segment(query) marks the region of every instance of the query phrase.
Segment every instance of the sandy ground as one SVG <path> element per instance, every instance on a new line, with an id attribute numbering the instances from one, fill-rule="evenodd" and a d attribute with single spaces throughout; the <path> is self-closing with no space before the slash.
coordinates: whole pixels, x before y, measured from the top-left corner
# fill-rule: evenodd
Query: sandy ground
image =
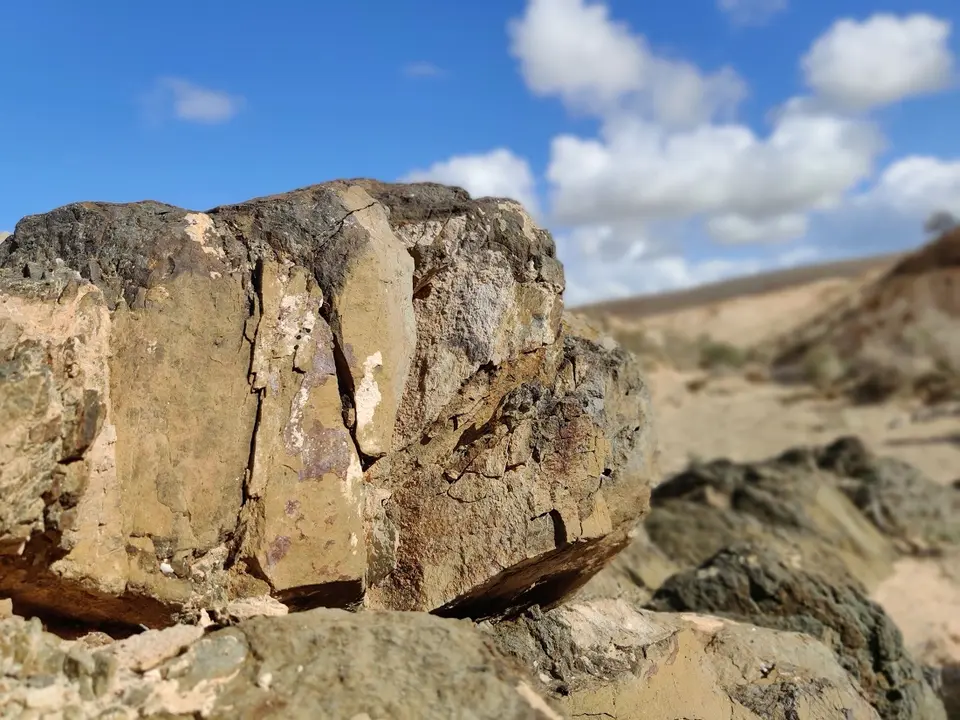
<path id="1" fill-rule="evenodd" d="M 811 320 L 827 305 L 839 300 L 861 286 L 865 279 L 826 279 L 811 284 L 789 289 L 770 295 L 764 295 L 759 303 L 756 297 L 738 298 L 702 307 L 688 309 L 665 315 L 655 315 L 645 319 L 642 324 L 647 330 L 668 330 L 691 337 L 707 332 L 714 340 L 733 343 L 739 346 L 753 345 Z"/>
<path id="2" fill-rule="evenodd" d="M 724 457 L 739 461 L 758 460 L 775 455 L 789 447 L 827 443 L 842 435 L 857 434 L 877 453 L 899 458 L 916 466 L 937 482 L 946 484 L 960 478 L 960 416 L 912 418 L 919 406 L 905 404 L 853 407 L 841 402 L 813 398 L 803 391 L 765 383 L 752 383 L 740 377 L 714 378 L 699 392 L 690 391 L 687 384 L 702 377 L 700 373 L 680 373 L 663 369 L 648 376 L 653 397 L 661 452 L 661 468 L 664 475 L 671 475 L 683 469 L 692 455 L 705 459 Z"/>
<path id="3" fill-rule="evenodd" d="M 686 384 L 702 375 L 659 370 L 649 376 L 658 428 L 663 478 L 683 469 L 693 455 L 705 460 L 721 457 L 739 461 L 761 460 L 794 446 L 824 444 L 846 434 L 857 434 L 879 454 L 897 457 L 916 466 L 940 484 L 960 479 L 960 415 L 927 419 L 912 417 L 916 406 L 893 404 L 870 407 L 850 407 L 838 401 L 805 398 L 796 390 L 763 383 L 752 383 L 740 377 L 715 378 L 695 393 Z M 950 560 L 907 559 L 897 563 L 894 573 L 875 590 L 874 598 L 883 605 L 903 632 L 908 647 L 926 663 L 960 662 L 960 555 Z"/>

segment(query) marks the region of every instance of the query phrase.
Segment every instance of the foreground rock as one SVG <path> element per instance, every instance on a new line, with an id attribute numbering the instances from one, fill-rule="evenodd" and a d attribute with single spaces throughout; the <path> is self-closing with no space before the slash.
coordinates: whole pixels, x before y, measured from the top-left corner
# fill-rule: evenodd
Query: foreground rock
<path id="1" fill-rule="evenodd" d="M 848 718 L 867 719 L 879 717 L 827 647 L 807 635 L 758 628 L 716 618 L 693 615 L 671 615 L 644 611 L 626 600 L 597 599 L 586 602 L 575 602 L 543 614 L 536 609 L 520 619 L 488 628 L 504 650 L 523 660 L 538 676 L 541 691 L 560 705 L 570 717 L 613 717 L 619 720 L 674 720 L 682 718 L 737 720 L 821 720 Z"/>
<path id="2" fill-rule="evenodd" d="M 560 716 L 533 688 L 522 671 L 465 621 L 444 620 L 425 614 L 374 613 L 352 614 L 343 611 L 320 609 L 283 617 L 259 617 L 203 636 L 201 628 L 180 625 L 100 646 L 90 642 L 66 643 L 42 630 L 39 622 L 16 618 L 0 621 L 0 713 L 3 717 L 134 718 L 388 718 L 418 720 L 457 718 L 528 720 L 559 720 Z"/>
<path id="3" fill-rule="evenodd" d="M 789 564 L 788 560 L 758 546 L 738 545 L 722 551 L 698 568 L 672 576 L 655 594 L 651 607 L 659 611 L 712 613 L 765 627 L 806 633 L 821 640 L 834 651 L 841 665 L 860 685 L 870 702 L 884 720 L 935 720 L 946 717 L 943 705 L 925 679 L 923 669 L 905 651 L 899 630 L 879 606 L 866 598 L 859 586 L 854 582 L 844 584 L 835 577 L 828 579 L 814 572 L 799 570 Z"/>
<path id="4" fill-rule="evenodd" d="M 627 533 L 647 508 L 653 457 L 646 390 L 633 360 L 610 344 L 575 335 L 562 321 L 563 274 L 551 240 L 514 202 L 471 199 L 461 190 L 428 184 L 404 186 L 357 181 L 332 183 L 201 213 L 149 202 L 127 205 L 81 203 L 22 220 L 0 250 L 0 373 L 5 374 L 0 395 L 0 589 L 21 610 L 159 627 L 238 598 L 269 593 L 294 608 L 356 604 L 469 616 L 496 615 L 533 602 L 549 604 L 583 583 L 627 542 Z"/>

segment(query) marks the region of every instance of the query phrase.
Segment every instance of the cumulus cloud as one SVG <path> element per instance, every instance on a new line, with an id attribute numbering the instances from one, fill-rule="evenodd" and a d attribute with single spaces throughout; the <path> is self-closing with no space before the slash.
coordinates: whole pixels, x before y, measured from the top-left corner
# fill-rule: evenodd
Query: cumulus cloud
<path id="1" fill-rule="evenodd" d="M 717 0 L 717 7 L 729 17 L 737 25 L 759 25 L 768 21 L 775 15 L 785 10 L 788 4 L 786 0 Z"/>
<path id="2" fill-rule="evenodd" d="M 839 20 L 813 44 L 801 61 L 807 84 L 816 92 L 839 107 L 850 110 L 863 110 L 942 90 L 952 82 L 954 59 L 948 44 L 951 31 L 950 23 L 925 14 L 903 16 L 876 14 L 861 23 L 851 19 Z"/>
<path id="3" fill-rule="evenodd" d="M 535 178 L 527 161 L 504 148 L 499 148 L 484 154 L 460 155 L 435 163 L 426 169 L 414 170 L 403 178 L 403 182 L 420 182 L 429 181 L 462 187 L 475 197 L 489 196 L 509 198 L 519 201 L 534 215 L 539 212 L 535 186 Z"/>
<path id="4" fill-rule="evenodd" d="M 690 125 L 705 121 L 719 114 L 730 114 L 746 94 L 746 85 L 730 67 L 706 75 L 690 63 L 659 57 L 652 52 L 645 38 L 632 32 L 625 24 L 611 19 L 605 4 L 584 0 L 530 0 L 524 16 L 509 23 L 512 55 L 517 58 L 527 86 L 537 95 L 558 97 L 575 110 L 604 114 L 620 106 L 632 107 L 667 125 Z"/>
<path id="5" fill-rule="evenodd" d="M 564 225 L 630 224 L 703 216 L 707 232 L 723 243 L 788 241 L 803 236 L 807 225 L 806 212 L 838 206 L 847 191 L 871 175 L 875 158 L 883 148 L 882 136 L 870 121 L 837 115 L 806 99 L 791 99 L 780 109 L 766 138 L 732 120 L 732 112 L 746 91 L 743 81 L 728 67 L 708 75 L 690 63 L 655 56 L 644 37 L 611 18 L 606 5 L 579 0 L 530 0 L 524 15 L 510 24 L 511 46 L 529 88 L 536 94 L 557 96 L 569 106 L 594 112 L 601 120 L 598 137 L 560 136 L 553 138 L 547 176 L 551 186 L 553 220 Z M 743 12 L 761 6 L 739 3 L 726 8 Z"/>
<path id="6" fill-rule="evenodd" d="M 662 127 L 634 118 L 618 118 L 604 124 L 600 139 L 584 139 L 568 135 L 554 138 L 547 176 L 553 187 L 553 210 L 560 221 L 574 225 L 602 220 L 643 220 L 684 217 L 705 213 L 719 216 L 713 228 L 736 234 L 735 224 L 745 232 L 745 221 L 771 228 L 796 229 L 798 212 L 837 205 L 846 190 L 870 174 L 874 158 L 883 145 L 878 131 L 869 123 L 826 115 L 789 113 L 782 116 L 768 138 L 761 139 L 748 127 L 737 125 L 704 125 L 687 132 L 666 132 Z"/>
<path id="7" fill-rule="evenodd" d="M 707 229 L 711 236 L 721 242 L 735 244 L 787 241 L 798 239 L 806 235 L 809 225 L 807 215 L 800 213 L 789 213 L 767 218 L 754 218 L 733 213 L 711 217 L 706 224 Z"/>
<path id="8" fill-rule="evenodd" d="M 925 218 L 933 212 L 944 211 L 960 216 L 960 159 L 946 160 L 928 156 L 910 156 L 894 162 L 884 170 L 875 185 L 866 192 L 855 198 L 853 202 L 860 206 L 882 207 L 910 218 Z"/>
<path id="9" fill-rule="evenodd" d="M 145 106 L 149 119 L 155 122 L 159 122 L 169 117 L 182 121 L 210 125 L 226 123 L 237 115 L 245 103 L 242 97 L 222 91 L 203 87 L 185 79 L 173 77 L 159 78 L 152 91 L 145 97 Z"/>
<path id="10" fill-rule="evenodd" d="M 679 290 L 741 276 L 788 268 L 816 261 L 822 256 L 817 248 L 808 245 L 786 248 L 772 254 L 765 253 L 739 258 L 717 256 L 694 260 L 675 250 L 669 253 L 645 255 L 641 253 L 629 260 L 621 259 L 614 263 L 602 258 L 581 253 L 571 235 L 559 235 L 557 239 L 560 253 L 566 258 L 567 275 L 566 300 L 569 305 L 580 305 L 604 300 Z"/>
<path id="11" fill-rule="evenodd" d="M 552 138 L 546 172 L 550 205 L 541 218 L 557 233 L 559 251 L 567 267 L 569 302 L 580 303 L 603 297 L 670 290 L 744 274 L 791 266 L 817 258 L 817 243 L 863 243 L 864 229 L 869 227 L 870 241 L 881 247 L 913 222 L 938 209 L 960 213 L 960 163 L 913 157 L 890 165 L 866 192 L 858 190 L 874 180 L 876 160 L 886 148 L 884 136 L 865 110 L 943 88 L 953 80 L 953 58 L 947 46 L 950 24 L 926 15 L 876 15 L 862 22 L 839 20 L 814 42 L 799 63 L 812 93 L 787 99 L 770 113 L 764 130 L 737 121 L 737 104 L 748 94 L 745 82 L 731 67 L 706 70 L 684 60 L 657 55 L 644 37 L 613 17 L 600 0 L 527 0 L 525 12 L 508 24 L 509 46 L 531 94 L 559 99 L 570 112 L 596 117 L 598 130 L 592 135 L 565 133 Z M 501 148 L 482 155 L 456 156 L 407 177 L 459 184 L 477 195 L 508 195 L 536 209 L 536 183 L 527 161 Z M 786 0 L 716 0 L 735 22 L 755 22 L 785 8 Z M 708 239 L 728 246 L 726 257 L 711 257 Z M 698 250 L 696 261 L 684 253 L 692 238 Z"/>

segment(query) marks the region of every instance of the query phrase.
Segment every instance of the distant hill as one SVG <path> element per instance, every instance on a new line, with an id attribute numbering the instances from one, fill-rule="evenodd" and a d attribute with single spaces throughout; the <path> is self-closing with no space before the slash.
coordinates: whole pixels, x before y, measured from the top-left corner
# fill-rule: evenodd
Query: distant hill
<path id="1" fill-rule="evenodd" d="M 960 377 L 960 227 L 947 232 L 914 252 L 901 257 L 889 270 L 853 296 L 827 309 L 777 343 L 773 365 L 783 373 L 814 362 L 833 362 L 838 378 L 879 396 L 909 384 L 936 384 L 942 393 Z"/>
<path id="2" fill-rule="evenodd" d="M 834 278 L 854 278 L 889 265 L 903 258 L 903 253 L 896 253 L 827 263 L 807 265 L 789 269 L 736 278 L 680 291 L 634 297 L 574 307 L 578 313 L 593 317 L 608 317 L 613 316 L 631 320 L 659 314 L 669 313 L 741 297 L 775 292 L 822 280 Z"/>

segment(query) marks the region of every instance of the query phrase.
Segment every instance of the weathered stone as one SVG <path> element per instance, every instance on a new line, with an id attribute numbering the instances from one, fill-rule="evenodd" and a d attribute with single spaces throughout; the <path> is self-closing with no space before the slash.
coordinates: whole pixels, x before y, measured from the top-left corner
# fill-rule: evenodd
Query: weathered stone
<path id="1" fill-rule="evenodd" d="M 534 682 L 468 622 L 445 620 L 424 614 L 386 613 L 353 614 L 335 610 L 315 610 L 282 617 L 258 618 L 202 636 L 200 629 L 182 625 L 150 632 L 89 651 L 43 632 L 39 622 L 14 618 L 0 622 L 0 716 L 13 718 L 48 717 L 43 713 L 72 712 L 74 718 L 356 718 L 460 718 L 526 720 L 560 720 L 561 716 L 534 688 Z"/>
<path id="2" fill-rule="evenodd" d="M 535 609 L 522 618 L 487 628 L 505 651 L 519 658 L 538 675 L 540 689 L 572 717 L 612 717 L 621 720 L 675 720 L 679 718 L 714 718 L 728 720 L 826 720 L 830 718 L 877 718 L 876 713 L 824 645 L 808 636 L 753 627 L 725 620 L 691 615 L 670 615 L 646 611 L 622 599 L 596 599 L 584 602 L 574 602 L 544 614 Z"/>
<path id="3" fill-rule="evenodd" d="M 840 664 L 859 684 L 883 720 L 935 720 L 946 717 L 942 704 L 926 681 L 921 667 L 905 650 L 900 632 L 880 606 L 868 599 L 858 584 L 795 569 L 769 549 L 742 544 L 723 550 L 698 568 L 672 576 L 656 593 L 649 607 L 657 611 L 711 613 L 769 628 L 805 633 L 821 640 L 834 651 Z"/>
<path id="4" fill-rule="evenodd" d="M 870 589 L 890 573 L 896 553 L 889 539 L 861 513 L 840 486 L 841 479 L 811 462 L 801 462 L 798 450 L 781 457 L 757 463 L 735 463 L 725 460 L 694 464 L 685 471 L 661 484 L 653 492 L 651 513 L 645 524 L 653 544 L 669 558 L 684 568 L 696 567 L 724 547 L 742 540 L 761 542 L 776 546 L 807 567 L 834 573 L 839 577 L 853 576 Z"/>
<path id="5" fill-rule="evenodd" d="M 607 341 L 561 329 L 563 276 L 551 238 L 513 201 L 471 198 L 462 190 L 429 184 L 395 185 L 359 180 L 335 182 L 200 213 L 151 202 L 122 205 L 79 203 L 25 219 L 0 247 L 0 266 L 9 272 L 0 289 L 0 370 L 15 380 L 0 387 L 0 429 L 10 456 L 0 476 L 0 585 L 18 609 L 157 627 L 210 611 L 217 617 L 233 599 L 271 594 L 293 608 L 366 604 L 480 616 L 560 598 L 603 566 L 647 508 L 654 453 L 645 388 L 634 365 Z M 16 278 L 30 262 L 39 267 L 41 280 Z"/>
<path id="6" fill-rule="evenodd" d="M 638 510 L 646 505 L 654 461 L 647 391 L 631 356 L 564 333 L 561 343 L 520 357 L 473 378 L 420 442 L 371 467 L 368 479 L 384 492 L 370 519 L 372 566 L 378 570 L 367 598 L 369 606 L 436 611 L 444 615 L 483 617 L 505 613 L 532 603 L 548 605 L 580 587 L 626 544 Z"/>
<path id="7" fill-rule="evenodd" d="M 251 369 L 253 389 L 261 395 L 243 523 L 244 533 L 242 556 L 264 578 L 283 601 L 295 601 L 300 594 L 333 593 L 356 603 L 362 596 L 366 559 L 362 518 L 362 470 L 354 443 L 343 422 L 331 331 L 319 313 L 323 300 L 319 288 L 303 269 L 266 261 L 259 273 L 259 313 Z"/>
<path id="8" fill-rule="evenodd" d="M 911 465 L 895 458 L 878 456 L 869 450 L 859 438 L 849 436 L 838 439 L 826 447 L 791 451 L 781 457 L 781 462 L 802 464 L 812 462 L 821 469 L 828 471 L 838 478 L 838 486 L 873 524 L 894 541 L 902 552 L 924 554 L 960 545 L 960 493 L 954 488 L 937 484 Z"/>

